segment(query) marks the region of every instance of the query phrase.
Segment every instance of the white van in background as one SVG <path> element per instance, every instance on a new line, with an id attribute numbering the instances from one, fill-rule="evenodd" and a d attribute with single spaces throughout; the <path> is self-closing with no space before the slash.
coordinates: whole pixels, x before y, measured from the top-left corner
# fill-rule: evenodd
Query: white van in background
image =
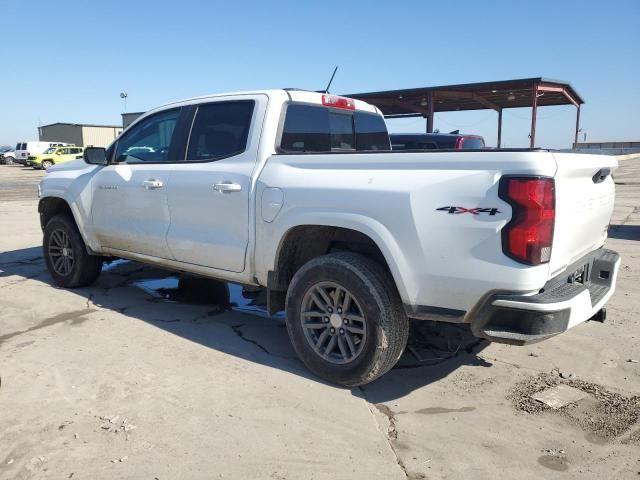
<path id="1" fill-rule="evenodd" d="M 17 143 L 15 151 L 15 160 L 17 163 L 24 164 L 27 160 L 29 155 L 40 154 L 49 148 L 54 147 L 71 145 L 72 144 L 60 142 L 32 141 L 27 142 L 21 142 Z"/>

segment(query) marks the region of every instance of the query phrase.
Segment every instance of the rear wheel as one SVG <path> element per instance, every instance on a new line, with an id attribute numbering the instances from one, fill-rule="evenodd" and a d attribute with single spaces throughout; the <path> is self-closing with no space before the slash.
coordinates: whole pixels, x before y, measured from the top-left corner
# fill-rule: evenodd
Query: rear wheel
<path id="1" fill-rule="evenodd" d="M 102 257 L 90 255 L 74 221 L 67 215 L 57 215 L 50 219 L 45 228 L 43 242 L 43 253 L 48 270 L 54 281 L 57 285 L 68 288 L 75 288 L 89 285 L 94 282 L 101 272 L 102 262 Z"/>
<path id="2" fill-rule="evenodd" d="M 46 170 L 53 166 L 54 164 L 52 161 L 48 160 L 44 160 L 41 165 L 42 168 Z M 34 163 L 34 168 L 38 168 L 37 167 Z"/>
<path id="3" fill-rule="evenodd" d="M 7 165 L 13 165 L 14 163 L 14 157 L 7 156 L 9 157 L 4 157 L 6 166 Z"/>
<path id="4" fill-rule="evenodd" d="M 318 257 L 305 264 L 294 276 L 288 291 L 286 315 L 287 329 L 296 353 L 306 366 L 317 375 L 331 382 L 350 387 L 366 384 L 384 374 L 395 365 L 405 348 L 409 330 L 409 324 L 394 284 L 389 274 L 382 266 L 365 256 L 348 252 L 342 252 Z"/>

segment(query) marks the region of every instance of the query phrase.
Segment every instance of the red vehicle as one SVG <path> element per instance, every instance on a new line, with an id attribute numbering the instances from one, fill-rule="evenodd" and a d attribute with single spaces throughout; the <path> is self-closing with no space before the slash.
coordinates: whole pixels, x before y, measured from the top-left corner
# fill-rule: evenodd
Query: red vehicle
<path id="1" fill-rule="evenodd" d="M 392 150 L 423 150 L 446 149 L 485 149 L 484 137 L 477 135 L 461 134 L 456 132 L 446 134 L 438 133 L 390 134 Z"/>

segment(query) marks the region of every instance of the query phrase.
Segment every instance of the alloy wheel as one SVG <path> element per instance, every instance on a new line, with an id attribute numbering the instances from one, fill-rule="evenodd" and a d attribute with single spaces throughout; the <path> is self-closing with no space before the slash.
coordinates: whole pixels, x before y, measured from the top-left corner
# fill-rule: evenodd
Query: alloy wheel
<path id="1" fill-rule="evenodd" d="M 354 361 L 361 353 L 365 344 L 367 332 L 365 317 L 360 305 L 354 295 L 344 287 L 334 282 L 324 281 L 311 286 L 303 297 L 300 319 L 305 338 L 316 354 L 328 362 L 336 364 L 345 364 Z"/>
<path id="2" fill-rule="evenodd" d="M 62 276 L 67 276 L 72 273 L 75 262 L 74 253 L 69 236 L 63 229 L 56 229 L 50 234 L 48 249 L 52 267 L 56 273 Z"/>

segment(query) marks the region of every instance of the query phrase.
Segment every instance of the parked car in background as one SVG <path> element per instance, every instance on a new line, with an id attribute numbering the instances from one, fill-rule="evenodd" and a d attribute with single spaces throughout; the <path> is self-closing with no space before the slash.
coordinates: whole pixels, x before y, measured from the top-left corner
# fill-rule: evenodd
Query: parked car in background
<path id="1" fill-rule="evenodd" d="M 73 146 L 65 146 L 63 147 L 51 147 L 41 154 L 33 155 L 29 156 L 26 162 L 26 166 L 31 166 L 36 169 L 47 169 L 54 165 L 81 158 L 83 153 L 83 147 Z"/>
<path id="2" fill-rule="evenodd" d="M 0 146 L 0 164 L 6 164 L 10 165 L 14 163 L 15 157 L 15 152 L 12 146 Z"/>
<path id="3" fill-rule="evenodd" d="M 393 150 L 426 150 L 449 149 L 481 149 L 485 148 L 485 143 L 483 137 L 478 135 L 461 134 L 456 132 L 446 134 L 438 133 L 424 133 L 390 134 L 391 145 Z"/>
<path id="4" fill-rule="evenodd" d="M 16 155 L 15 160 L 25 166 L 29 156 L 42 153 L 52 147 L 65 146 L 70 145 L 69 143 L 59 142 L 35 141 L 30 141 L 26 142 L 21 142 L 17 143 L 15 151 Z"/>

